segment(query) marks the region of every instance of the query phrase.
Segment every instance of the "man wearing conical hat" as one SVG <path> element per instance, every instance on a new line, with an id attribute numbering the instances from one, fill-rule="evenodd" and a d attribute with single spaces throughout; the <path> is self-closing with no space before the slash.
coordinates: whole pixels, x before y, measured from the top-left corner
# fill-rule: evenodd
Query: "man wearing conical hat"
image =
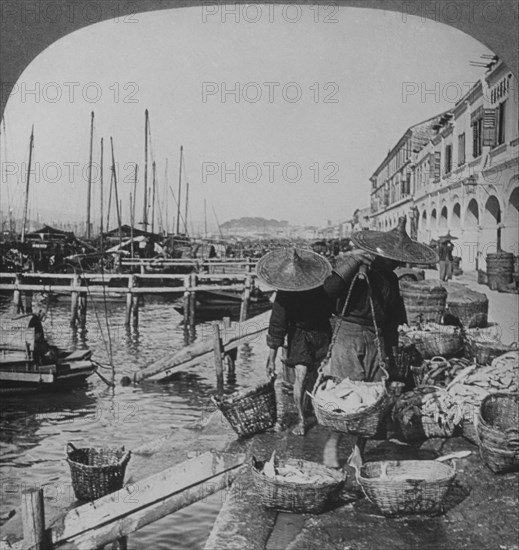
<path id="1" fill-rule="evenodd" d="M 256 267 L 257 275 L 263 282 L 277 290 L 270 319 L 267 337 L 267 344 L 270 349 L 267 365 L 267 374 L 271 375 L 276 371 L 275 364 L 278 351 L 287 337 L 287 353 L 285 365 L 295 370 L 294 400 L 298 415 L 298 422 L 292 433 L 299 435 L 305 435 L 305 389 L 310 390 L 319 366 L 327 353 L 331 335 L 330 319 L 331 313 L 330 303 L 322 287 L 323 282 L 331 272 L 331 266 L 325 258 L 309 249 L 295 248 L 273 250 L 260 259 Z M 278 418 L 277 429 L 282 429 L 282 419 Z"/>
<path id="2" fill-rule="evenodd" d="M 439 277 L 441 281 L 447 281 L 453 278 L 453 264 L 454 260 L 452 252 L 454 248 L 454 246 L 451 241 L 456 238 L 449 232 L 445 235 L 438 237 L 439 271 Z"/>
<path id="3" fill-rule="evenodd" d="M 383 374 L 379 366 L 383 362 L 391 362 L 394 351 L 398 344 L 398 325 L 406 323 L 406 312 L 399 288 L 399 281 L 393 269 L 404 263 L 412 264 L 433 263 L 438 261 L 436 253 L 428 247 L 410 239 L 405 230 L 406 217 L 401 217 L 397 228 L 388 232 L 372 231 L 360 231 L 352 235 L 351 239 L 357 249 L 346 254 L 324 283 L 324 289 L 329 296 L 336 301 L 336 313 L 340 324 L 336 341 L 332 350 L 330 363 L 331 374 L 342 379 L 347 378 L 354 380 L 379 381 Z M 355 277 L 359 270 L 366 272 L 364 277 Z M 348 293 L 350 301 L 346 304 Z M 350 287 L 355 278 L 355 284 Z"/>

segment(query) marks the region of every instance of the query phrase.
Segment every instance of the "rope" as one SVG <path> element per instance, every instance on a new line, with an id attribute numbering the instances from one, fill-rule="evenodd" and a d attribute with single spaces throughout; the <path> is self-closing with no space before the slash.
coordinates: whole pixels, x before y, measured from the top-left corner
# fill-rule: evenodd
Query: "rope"
<path id="1" fill-rule="evenodd" d="M 382 348 L 379 333 L 379 328 L 376 321 L 374 305 L 372 295 L 372 288 L 367 274 L 363 271 L 358 271 L 353 278 L 351 283 L 341 312 L 337 320 L 327 354 L 318 369 L 318 377 L 314 387 L 317 388 L 321 381 L 323 374 L 324 366 L 329 362 L 333 348 L 337 340 L 342 321 L 351 297 L 352 291 L 356 281 L 362 279 L 366 281 L 368 288 L 368 295 L 373 322 L 375 330 L 377 347 L 378 352 L 381 359 L 378 368 L 381 368 L 387 376 L 387 373 L 383 359 Z"/>

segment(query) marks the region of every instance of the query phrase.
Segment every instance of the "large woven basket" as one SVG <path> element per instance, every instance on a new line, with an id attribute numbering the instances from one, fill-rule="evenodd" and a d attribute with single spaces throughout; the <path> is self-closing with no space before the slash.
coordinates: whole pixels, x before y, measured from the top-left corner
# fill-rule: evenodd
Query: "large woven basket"
<path id="1" fill-rule="evenodd" d="M 131 451 L 125 452 L 124 448 L 77 448 L 71 443 L 67 443 L 67 461 L 70 468 L 73 488 L 77 499 L 83 501 L 91 501 L 121 489 L 123 485 L 126 467 L 131 455 Z"/>
<path id="2" fill-rule="evenodd" d="M 228 421 L 236 433 L 241 437 L 247 437 L 266 430 L 275 425 L 276 417 L 276 401 L 273 381 L 269 381 L 250 389 L 244 389 L 229 396 L 221 397 L 213 397 L 212 400 Z"/>
<path id="3" fill-rule="evenodd" d="M 316 514 L 322 512 L 328 503 L 336 499 L 344 485 L 347 475 L 341 471 L 329 468 L 319 463 L 298 459 L 291 459 L 279 460 L 279 466 L 290 465 L 310 475 L 325 475 L 332 478 L 329 482 L 315 483 L 298 483 L 276 478 L 270 478 L 262 473 L 264 463 L 257 461 L 253 457 L 252 466 L 252 476 L 256 493 L 264 506 L 278 510 L 299 513 L 311 513 Z"/>
<path id="4" fill-rule="evenodd" d="M 383 421 L 391 405 L 392 401 L 387 389 L 386 382 L 386 377 L 382 381 L 376 382 L 350 381 L 358 386 L 381 386 L 383 391 L 378 399 L 368 407 L 356 413 L 348 414 L 344 412 L 335 412 L 335 404 L 323 404 L 312 394 L 312 401 L 316 418 L 319 424 L 332 428 L 337 431 L 364 437 L 372 437 L 378 433 L 382 426 Z"/>
<path id="5" fill-rule="evenodd" d="M 389 516 L 425 514 L 433 515 L 443 512 L 443 504 L 449 488 L 455 477 L 455 468 L 447 464 L 432 460 L 406 460 L 400 461 L 367 462 L 357 472 L 357 481 L 362 488 L 367 498 L 378 507 L 384 515 Z"/>
<path id="6" fill-rule="evenodd" d="M 493 359 L 510 351 L 517 349 L 517 343 L 509 344 L 504 344 L 497 338 L 497 334 L 492 326 L 487 329 L 470 329 L 466 331 L 465 338 L 465 346 L 466 354 L 470 359 L 474 359 L 479 365 L 490 365 Z M 495 336 L 495 339 L 490 338 L 487 336 Z"/>
<path id="7" fill-rule="evenodd" d="M 519 470 L 519 394 L 494 393 L 489 395 L 482 400 L 476 425 L 481 459 L 493 472 L 509 472 Z"/>
<path id="8" fill-rule="evenodd" d="M 429 359 L 433 357 L 440 356 L 446 358 L 453 357 L 463 351 L 464 344 L 462 334 L 458 327 L 436 324 L 438 323 L 431 323 L 427 325 L 428 329 L 417 332 L 417 337 L 412 340 L 424 359 Z"/>

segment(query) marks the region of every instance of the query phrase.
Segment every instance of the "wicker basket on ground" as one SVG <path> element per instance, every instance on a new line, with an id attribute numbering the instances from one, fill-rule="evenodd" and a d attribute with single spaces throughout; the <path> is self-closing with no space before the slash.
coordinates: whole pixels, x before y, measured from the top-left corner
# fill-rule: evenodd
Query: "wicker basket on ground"
<path id="1" fill-rule="evenodd" d="M 484 398 L 481 402 L 476 426 L 481 459 L 495 473 L 515 471 L 519 470 L 519 394 L 493 393 Z"/>
<path id="2" fill-rule="evenodd" d="M 228 421 L 236 433 L 241 437 L 247 437 L 266 430 L 274 426 L 276 419 L 276 401 L 273 381 L 269 381 L 250 389 L 245 389 L 224 397 L 212 397 L 212 400 Z"/>
<path id="3" fill-rule="evenodd" d="M 73 488 L 77 499 L 83 501 L 91 501 L 121 489 L 123 485 L 125 472 L 131 453 L 125 452 L 124 448 L 77 448 L 71 443 L 67 443 L 67 461 L 70 467 Z"/>
<path id="4" fill-rule="evenodd" d="M 316 418 L 319 424 L 329 427 L 337 431 L 364 437 L 373 437 L 380 431 L 384 420 L 392 403 L 391 398 L 387 390 L 386 377 L 381 382 L 350 381 L 354 384 L 360 387 L 377 387 L 381 389 L 379 398 L 369 406 L 358 412 L 354 412 L 349 414 L 343 411 L 336 411 L 334 403 L 324 403 L 319 399 L 315 399 L 315 390 L 312 396 L 312 402 Z"/>
<path id="5" fill-rule="evenodd" d="M 406 460 L 396 461 L 368 462 L 358 469 L 356 479 L 368 499 L 379 508 L 384 515 L 389 516 L 424 514 L 432 515 L 441 513 L 446 495 L 455 477 L 455 468 L 447 464 L 432 460 Z"/>
<path id="6" fill-rule="evenodd" d="M 416 330 L 412 330 L 405 335 L 415 346 L 424 359 L 429 359 L 433 357 L 440 356 L 446 358 L 453 357 L 463 352 L 464 346 L 463 336 L 461 331 L 458 327 L 433 323 L 429 323 Z"/>
<path id="7" fill-rule="evenodd" d="M 437 323 L 441 322 L 445 312 L 447 294 L 447 290 L 442 286 L 435 282 L 429 280 L 412 282 L 400 281 L 400 289 L 407 315 L 409 325 L 426 322 L 432 322 Z"/>
<path id="8" fill-rule="evenodd" d="M 451 288 L 448 289 L 446 307 L 446 312 L 458 319 L 461 324 L 466 328 L 483 327 L 487 327 L 489 301 L 487 296 L 483 293 L 476 292 L 466 287 L 456 287 L 451 290 Z"/>
<path id="9" fill-rule="evenodd" d="M 494 327 L 489 327 L 487 330 L 483 329 L 470 329 L 465 332 L 465 346 L 466 354 L 469 358 L 473 359 L 480 365 L 487 365 L 491 364 L 492 360 L 510 351 L 517 349 L 517 344 L 504 344 L 499 340 Z"/>
<path id="10" fill-rule="evenodd" d="M 330 480 L 312 483 L 301 483 L 278 477 L 273 478 L 267 476 L 262 472 L 264 463 L 253 458 L 252 469 L 252 477 L 256 493 L 264 506 L 278 510 L 299 513 L 310 513 L 317 514 L 323 511 L 327 504 L 337 498 L 346 481 L 346 474 L 342 471 L 329 468 L 319 463 L 298 459 L 291 459 L 279 460 L 279 466 L 292 466 L 310 476 L 323 476 Z"/>
<path id="11" fill-rule="evenodd" d="M 393 411 L 393 418 L 403 439 L 408 442 L 420 442 L 426 439 L 438 437 L 445 438 L 453 436 L 458 429 L 462 421 L 460 411 L 453 399 L 449 396 L 445 390 L 431 386 L 424 386 L 403 394 L 396 400 Z M 427 399 L 432 407 L 430 412 L 424 412 L 424 403 Z M 436 418 L 430 415 L 433 410 L 437 411 Z"/>

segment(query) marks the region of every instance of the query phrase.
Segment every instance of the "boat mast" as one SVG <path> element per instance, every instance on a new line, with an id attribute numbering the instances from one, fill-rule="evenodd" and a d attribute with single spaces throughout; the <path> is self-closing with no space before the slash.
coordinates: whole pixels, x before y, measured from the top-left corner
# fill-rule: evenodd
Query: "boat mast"
<path id="1" fill-rule="evenodd" d="M 25 241 L 25 234 L 27 218 L 28 201 L 29 193 L 30 178 L 31 168 L 32 155 L 34 139 L 34 126 L 32 126 L 30 140 L 30 142 L 28 168 L 26 180 L 25 200 L 23 216 L 21 232 L 21 242 L 24 243 Z"/>
<path id="2" fill-rule="evenodd" d="M 122 240 L 121 223 L 120 208 L 119 197 L 118 199 L 117 177 L 115 163 L 113 141 L 112 137 L 110 137 L 111 144 L 112 164 L 112 172 L 114 188 L 116 208 L 118 224 L 119 232 L 119 237 L 120 243 Z"/>
<path id="3" fill-rule="evenodd" d="M 145 155 L 144 178 L 144 195 L 143 216 L 143 220 L 142 224 L 145 231 L 147 230 L 148 220 L 147 218 L 148 200 L 147 196 L 148 192 L 147 186 L 148 166 L 148 136 L 149 114 L 147 108 L 145 111 Z"/>
<path id="4" fill-rule="evenodd" d="M 165 161 L 164 182 L 164 189 L 163 193 L 165 205 L 165 227 L 164 229 L 166 236 L 168 233 L 169 222 L 168 217 L 168 209 L 167 190 L 168 184 L 167 186 L 168 164 L 168 160 L 166 157 Z"/>
<path id="5" fill-rule="evenodd" d="M 187 218 L 188 214 L 188 208 L 189 188 L 189 182 L 186 182 L 186 195 L 185 208 L 184 227 L 184 232 L 187 236 L 188 234 Z"/>
<path id="6" fill-rule="evenodd" d="M 179 178 L 178 190 L 177 207 L 177 213 L 176 228 L 176 232 L 177 236 L 179 234 L 180 220 L 180 215 L 181 193 L 181 183 L 182 167 L 183 151 L 183 147 L 181 144 L 180 149 L 180 155 Z"/>
<path id="7" fill-rule="evenodd" d="M 156 185 L 156 164 L 153 160 L 152 167 L 153 180 L 152 185 L 152 210 L 151 229 L 151 233 L 154 233 L 155 210 Z"/>
<path id="8" fill-rule="evenodd" d="M 206 239 L 207 237 L 207 219 L 206 204 L 206 200 L 204 197 L 204 235 Z"/>
<path id="9" fill-rule="evenodd" d="M 92 174 L 92 165 L 93 143 L 94 117 L 94 113 L 92 110 L 91 115 L 90 145 L 89 163 L 88 178 L 87 203 L 87 218 L 86 237 L 88 241 L 91 237 L 91 196 Z"/>
<path id="10" fill-rule="evenodd" d="M 100 143 L 100 229 L 101 241 L 103 234 L 103 206 L 104 208 L 103 201 L 104 197 L 103 196 L 103 167 L 104 151 L 103 138 L 101 138 Z"/>

